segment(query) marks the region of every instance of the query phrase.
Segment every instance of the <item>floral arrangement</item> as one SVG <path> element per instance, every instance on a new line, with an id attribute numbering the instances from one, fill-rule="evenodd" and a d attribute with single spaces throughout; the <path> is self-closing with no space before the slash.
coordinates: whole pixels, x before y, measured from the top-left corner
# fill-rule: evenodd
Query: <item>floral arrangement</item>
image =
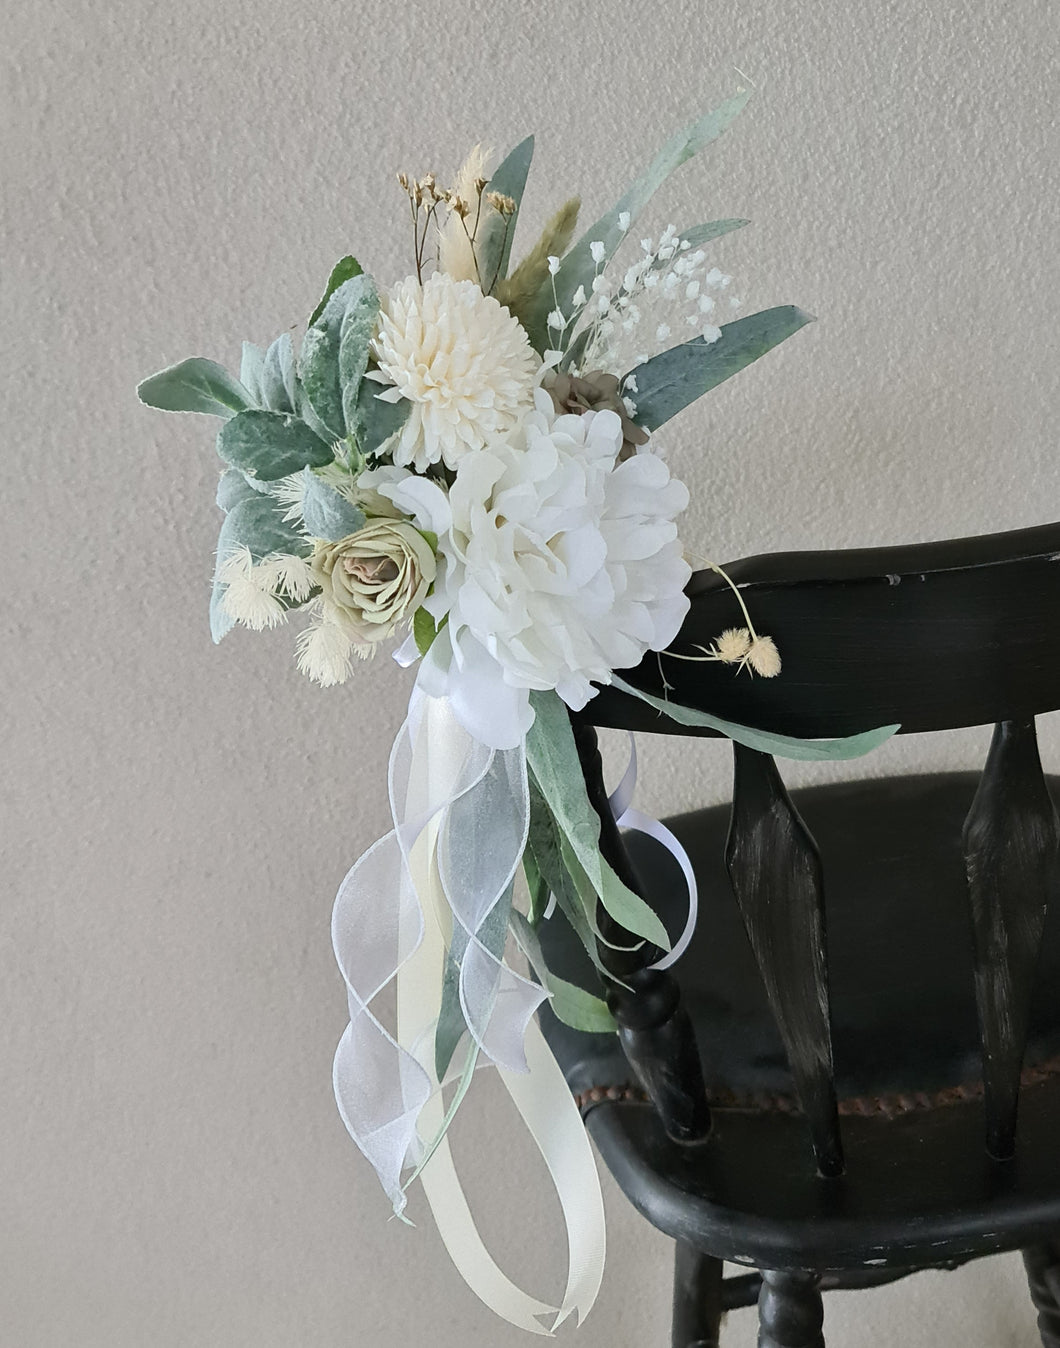
<path id="1" fill-rule="evenodd" d="M 350 1023 L 336 1052 L 334 1082 L 341 1115 L 400 1215 L 418 1176 L 458 1269 L 481 1297 L 507 1319 L 537 1333 L 592 1305 L 603 1263 L 602 1210 L 594 1166 L 576 1108 L 532 1018 L 543 1000 L 575 1028 L 606 1033 L 615 1029 L 601 996 L 558 980 L 543 963 L 536 928 L 558 908 L 599 968 L 597 904 L 635 935 L 670 949 L 660 921 L 599 854 L 599 823 L 586 796 L 568 717 L 611 682 L 682 721 L 701 721 L 754 744 L 758 733 L 646 696 L 618 676 L 651 652 L 668 652 L 686 618 L 691 569 L 677 532 L 689 491 L 671 471 L 656 433 L 677 413 L 806 324 L 809 316 L 790 305 L 743 317 L 729 277 L 710 261 L 709 244 L 747 222 L 730 218 L 636 242 L 632 225 L 664 178 L 723 132 L 748 99 L 742 92 L 671 139 L 615 206 L 575 240 L 579 200 L 563 203 L 515 267 L 512 247 L 534 145 L 528 137 L 491 171 L 477 148 L 446 188 L 432 175 L 398 178 L 409 218 L 413 271 L 385 287 L 349 256 L 337 263 L 296 353 L 288 332 L 263 350 L 245 343 L 238 380 L 210 359 L 188 359 L 141 383 L 138 396 L 151 407 L 219 416 L 221 526 L 209 618 L 215 642 L 238 624 L 257 631 L 298 620 L 297 667 L 322 687 L 336 686 L 391 640 L 400 665 L 418 664 L 408 715 L 390 756 L 389 787 L 394 825 L 352 868 L 337 896 L 332 937 L 349 993 Z M 480 1065 L 496 1066 L 552 1172 L 568 1227 L 571 1272 L 561 1305 L 551 1307 L 524 1294 L 495 1266 L 476 1234 L 448 1149 L 446 1130 Z M 745 618 L 706 649 L 669 652 L 676 658 L 718 660 L 769 678 L 780 674 L 780 652 Z M 787 743 L 792 755 L 843 756 L 865 751 L 889 730 L 827 746 Z M 397 1025 L 387 1029 L 372 1008 L 380 991 L 397 983 Z"/>

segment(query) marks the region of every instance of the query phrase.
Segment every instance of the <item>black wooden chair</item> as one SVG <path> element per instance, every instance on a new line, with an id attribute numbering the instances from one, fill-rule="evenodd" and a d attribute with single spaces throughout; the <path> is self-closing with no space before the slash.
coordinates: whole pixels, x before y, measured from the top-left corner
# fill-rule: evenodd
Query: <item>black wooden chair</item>
<path id="1" fill-rule="evenodd" d="M 659 951 L 601 946 L 619 1036 L 581 1035 L 546 1016 L 546 1031 L 605 1162 L 637 1209 L 676 1241 L 674 1348 L 714 1346 L 723 1309 L 759 1301 L 761 1346 L 803 1348 L 822 1344 L 822 1290 L 880 1284 L 925 1268 L 949 1268 L 998 1251 L 1022 1249 L 1045 1346 L 1060 1348 L 1060 903 L 1049 903 L 1060 881 L 1060 826 L 1039 761 L 1034 717 L 1060 706 L 1060 524 L 1013 533 L 912 547 L 758 557 L 729 567 L 759 629 L 777 639 L 784 673 L 769 682 L 722 666 L 661 659 L 673 699 L 736 721 L 803 737 L 832 737 L 900 721 L 903 732 L 995 724 L 984 772 L 861 781 L 788 795 L 771 757 L 736 745 L 732 808 L 702 810 L 668 822 L 692 856 L 702 897 L 694 943 L 671 971 L 649 969 Z M 673 858 L 644 834 L 619 835 L 606 806 L 595 726 L 691 735 L 638 700 L 607 688 L 573 720 L 590 794 L 602 820 L 602 845 L 613 866 L 652 903 L 673 933 L 683 924 L 683 887 Z M 693 578 L 691 612 L 674 650 L 690 650 L 740 622 L 732 592 L 711 572 Z M 545 950 L 558 973 L 584 981 L 594 975 L 566 925 L 559 916 L 543 925 Z M 628 680 L 662 697 L 660 662 L 652 655 Z M 600 913 L 605 939 L 628 948 L 631 939 Z M 754 1271 L 723 1281 L 722 1259 Z"/>

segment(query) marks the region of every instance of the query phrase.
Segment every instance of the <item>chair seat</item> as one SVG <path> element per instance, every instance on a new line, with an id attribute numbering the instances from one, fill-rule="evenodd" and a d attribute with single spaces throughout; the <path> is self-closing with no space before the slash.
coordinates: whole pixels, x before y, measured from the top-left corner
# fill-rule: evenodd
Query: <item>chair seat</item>
<path id="1" fill-rule="evenodd" d="M 710 1140 L 692 1148 L 671 1143 L 637 1090 L 615 1037 L 579 1034 L 544 1014 L 545 1031 L 573 1089 L 589 1112 L 588 1124 L 611 1171 L 653 1223 L 714 1253 L 760 1266 L 797 1266 L 813 1249 L 820 1268 L 944 1261 L 983 1251 L 983 1237 L 994 1234 L 997 1248 L 1012 1248 L 1053 1227 L 1060 1188 L 1060 903 L 1049 914 L 1038 971 L 1016 1161 L 1002 1165 L 986 1159 L 968 905 L 961 844 L 961 829 L 977 785 L 974 773 L 838 784 L 793 794 L 823 857 L 836 1081 L 847 1157 L 846 1177 L 832 1182 L 817 1177 L 778 1032 L 773 1022 L 723 864 L 729 807 L 704 810 L 667 821 L 689 852 L 700 885 L 700 915 L 693 943 L 674 969 L 697 1036 L 716 1124 Z M 624 838 L 646 895 L 674 936 L 683 924 L 685 907 L 679 868 L 660 845 L 637 833 Z M 557 974 L 592 985 L 592 970 L 569 928 L 559 917 L 543 925 L 544 952 Z"/>

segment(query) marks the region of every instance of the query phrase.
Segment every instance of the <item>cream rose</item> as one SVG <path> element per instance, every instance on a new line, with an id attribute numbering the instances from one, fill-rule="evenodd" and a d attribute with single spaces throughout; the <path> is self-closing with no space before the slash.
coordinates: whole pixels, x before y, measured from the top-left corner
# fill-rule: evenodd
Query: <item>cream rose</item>
<path id="1" fill-rule="evenodd" d="M 335 542 L 317 541 L 310 563 L 314 584 L 320 587 L 327 616 L 340 624 L 355 644 L 371 645 L 390 637 L 402 620 L 409 618 L 426 596 L 436 574 L 436 558 L 430 544 L 412 524 L 404 520 L 374 519 L 359 531 Z"/>

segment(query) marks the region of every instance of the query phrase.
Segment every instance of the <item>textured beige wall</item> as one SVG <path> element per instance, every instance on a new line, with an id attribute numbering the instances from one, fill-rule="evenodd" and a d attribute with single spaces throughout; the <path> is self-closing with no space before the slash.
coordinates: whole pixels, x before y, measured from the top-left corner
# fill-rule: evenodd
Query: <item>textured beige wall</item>
<path id="1" fill-rule="evenodd" d="M 5 11 L 0 120 L 2 393 L 7 564 L 3 691 L 5 897 L 1 908 L 0 1345 L 107 1348 L 519 1342 L 462 1288 L 425 1217 L 416 1232 L 399 1228 L 343 1131 L 330 1098 L 330 1058 L 345 1012 L 328 942 L 331 896 L 348 863 L 385 827 L 382 768 L 408 684 L 385 659 L 327 695 L 294 672 L 289 633 L 210 645 L 205 619 L 216 470 L 206 423 L 148 413 L 132 397 L 137 378 L 190 352 L 234 362 L 242 336 L 262 342 L 305 315 L 334 259 L 350 249 L 384 279 L 409 266 L 395 169 L 451 168 L 471 141 L 540 136 L 528 213 L 533 224 L 571 188 L 595 211 L 670 129 L 734 87 L 733 65 L 753 76 L 761 94 L 735 131 L 663 193 L 653 225 L 746 213 L 756 224 L 717 247 L 755 307 L 796 301 L 821 319 L 667 432 L 674 462 L 695 489 L 687 541 L 723 559 L 772 548 L 905 541 L 1038 523 L 1056 516 L 1058 216 L 1057 15 L 1049 0 L 802 0 L 401 2 L 15 0 Z M 1029 1345 L 1033 1326 L 1012 1259 L 828 1304 L 834 1343 Z M 476 1184 L 486 1232 L 541 1292 L 562 1273 L 553 1206 L 526 1151 L 505 1141 L 503 1102 L 487 1083 L 459 1129 L 459 1151 L 488 1165 Z M 579 1337 L 585 1346 L 665 1341 L 669 1247 L 606 1187 L 612 1250 L 600 1306 Z M 724 748 L 647 749 L 643 802 L 661 811 L 725 792 Z M 863 770 L 979 760 L 985 732 L 891 745 Z M 734 1344 L 754 1341 L 750 1314 L 734 1316 Z"/>

